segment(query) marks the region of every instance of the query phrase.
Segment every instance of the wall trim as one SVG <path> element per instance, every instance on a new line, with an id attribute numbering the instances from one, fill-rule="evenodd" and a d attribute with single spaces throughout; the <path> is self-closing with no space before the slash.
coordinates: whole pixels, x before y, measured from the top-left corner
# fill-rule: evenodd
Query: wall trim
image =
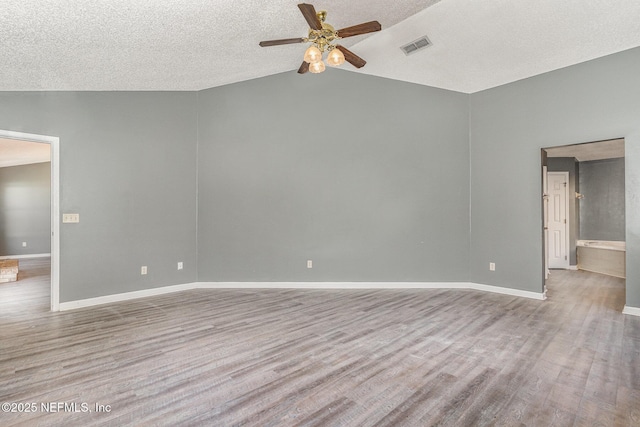
<path id="1" fill-rule="evenodd" d="M 36 258 L 40 258 L 51 257 L 51 253 L 46 253 L 42 254 L 30 254 L 16 255 L 4 256 L 0 256 L 0 260 L 11 259 L 19 259 Z"/>
<path id="2" fill-rule="evenodd" d="M 624 314 L 636 316 L 640 316 L 640 308 L 638 307 L 636 307 L 626 306 L 626 304 L 622 312 Z"/>
<path id="3" fill-rule="evenodd" d="M 576 265 L 570 265 L 567 269 L 567 270 L 578 271 L 578 266 Z"/>
<path id="4" fill-rule="evenodd" d="M 146 297 L 194 289 L 468 289 L 540 300 L 546 300 L 546 294 L 468 282 L 194 282 L 123 293 L 59 303 L 59 310 L 64 311 L 94 306 L 109 303 L 126 301 Z"/>
<path id="5" fill-rule="evenodd" d="M 197 288 L 223 289 L 279 288 L 302 289 L 469 289 L 503 294 L 540 300 L 546 299 L 545 294 L 476 283 L 470 282 L 197 282 Z"/>
<path id="6" fill-rule="evenodd" d="M 474 283 L 470 283 L 470 289 L 482 291 L 502 294 L 539 300 L 546 300 L 546 291 L 538 293 L 536 292 L 522 290 L 496 286 Z"/>
<path id="7" fill-rule="evenodd" d="M 85 299 L 59 303 L 59 310 L 63 311 L 94 306 L 109 303 L 126 301 L 141 298 L 160 295 L 198 288 L 194 282 L 185 284 L 173 285 L 143 290 L 109 295 Z"/>
<path id="8" fill-rule="evenodd" d="M 469 287 L 469 283 L 465 282 L 197 282 L 196 285 L 202 289 L 442 289 L 446 288 L 457 289 L 464 289 Z"/>

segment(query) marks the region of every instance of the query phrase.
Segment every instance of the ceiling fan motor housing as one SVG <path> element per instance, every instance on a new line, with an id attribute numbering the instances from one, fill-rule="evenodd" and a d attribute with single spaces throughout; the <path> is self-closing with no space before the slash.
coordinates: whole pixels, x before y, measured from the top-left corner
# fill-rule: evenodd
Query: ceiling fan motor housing
<path id="1" fill-rule="evenodd" d="M 327 23 L 322 22 L 322 29 L 318 30 L 310 29 L 308 35 L 308 42 L 314 43 L 323 53 L 327 50 L 331 50 L 333 47 L 332 43 L 336 40 L 340 39 L 334 27 Z"/>

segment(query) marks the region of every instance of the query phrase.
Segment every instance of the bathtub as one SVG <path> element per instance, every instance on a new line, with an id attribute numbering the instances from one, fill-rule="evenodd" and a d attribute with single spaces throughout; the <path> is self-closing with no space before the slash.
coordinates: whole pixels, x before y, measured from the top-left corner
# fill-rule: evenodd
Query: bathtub
<path id="1" fill-rule="evenodd" d="M 621 278 L 626 278 L 626 243 L 621 241 L 577 240 L 577 251 L 578 269 L 604 274 Z"/>

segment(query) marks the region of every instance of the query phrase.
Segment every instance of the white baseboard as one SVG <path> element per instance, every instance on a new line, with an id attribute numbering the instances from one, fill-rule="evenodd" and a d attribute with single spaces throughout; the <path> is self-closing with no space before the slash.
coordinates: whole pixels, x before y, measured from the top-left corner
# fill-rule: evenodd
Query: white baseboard
<path id="1" fill-rule="evenodd" d="M 469 288 L 470 283 L 464 282 L 196 282 L 197 288 L 210 289 L 316 289 L 441 289 L 445 288 L 460 289 Z"/>
<path id="2" fill-rule="evenodd" d="M 538 293 L 469 282 L 198 282 L 196 284 L 198 288 L 221 289 L 230 289 L 237 288 L 241 289 L 262 288 L 280 288 L 303 289 L 469 289 L 529 298 L 540 300 L 545 300 L 544 293 Z"/>
<path id="3" fill-rule="evenodd" d="M 640 316 L 640 308 L 636 307 L 632 307 L 628 306 L 625 305 L 625 306 L 622 313 L 624 314 L 636 316 Z"/>
<path id="4" fill-rule="evenodd" d="M 143 290 L 123 293 L 73 301 L 65 302 L 60 302 L 58 310 L 63 311 L 94 306 L 108 303 L 119 302 L 140 298 L 159 295 L 176 292 L 198 288 L 195 283 L 187 283 Z"/>
<path id="5" fill-rule="evenodd" d="M 0 256 L 0 260 L 9 259 L 19 259 L 38 258 L 51 257 L 51 253 L 45 253 L 43 254 L 32 254 L 18 255 L 4 256 Z"/>
<path id="6" fill-rule="evenodd" d="M 149 289 L 60 303 L 59 310 L 63 311 L 94 306 L 109 303 L 118 302 L 194 289 L 468 289 L 502 294 L 539 300 L 547 299 L 545 293 L 539 293 L 468 282 L 195 282 Z"/>
<path id="7" fill-rule="evenodd" d="M 567 270 L 571 270 L 576 271 L 578 270 L 578 266 L 576 265 L 570 265 L 567 269 Z"/>
<path id="8" fill-rule="evenodd" d="M 538 293 L 534 292 L 515 289 L 475 283 L 470 283 L 470 289 L 473 289 L 488 292 L 498 293 L 508 295 L 521 297 L 539 300 L 546 300 L 546 291 Z"/>

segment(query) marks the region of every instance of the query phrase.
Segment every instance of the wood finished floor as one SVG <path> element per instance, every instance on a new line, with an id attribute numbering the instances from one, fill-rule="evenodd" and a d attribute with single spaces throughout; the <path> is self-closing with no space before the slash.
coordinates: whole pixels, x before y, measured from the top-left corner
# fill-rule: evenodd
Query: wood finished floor
<path id="1" fill-rule="evenodd" d="M 60 313 L 49 313 L 49 260 L 21 261 L 21 281 L 0 285 L 0 402 L 38 403 L 38 413 L 0 413 L 0 425 L 79 425 L 352 426 L 640 426 L 640 318 L 620 314 L 624 304 L 624 281 L 592 273 L 555 271 L 548 285 L 550 298 L 545 302 L 468 290 L 196 290 Z M 110 405 L 111 412 L 41 412 L 41 402 L 60 402 L 94 405 Z"/>

